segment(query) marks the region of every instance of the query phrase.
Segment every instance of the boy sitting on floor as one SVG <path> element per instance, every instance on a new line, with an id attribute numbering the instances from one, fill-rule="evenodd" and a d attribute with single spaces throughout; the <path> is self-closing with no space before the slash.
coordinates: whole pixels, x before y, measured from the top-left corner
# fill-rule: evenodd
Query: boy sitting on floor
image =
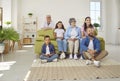
<path id="1" fill-rule="evenodd" d="M 58 58 L 57 60 L 58 56 L 55 52 L 55 48 L 54 48 L 53 44 L 51 44 L 50 40 L 50 36 L 46 35 L 44 38 L 45 43 L 43 45 L 41 50 L 41 54 L 40 58 L 42 63 L 49 62 L 57 62 Z"/>

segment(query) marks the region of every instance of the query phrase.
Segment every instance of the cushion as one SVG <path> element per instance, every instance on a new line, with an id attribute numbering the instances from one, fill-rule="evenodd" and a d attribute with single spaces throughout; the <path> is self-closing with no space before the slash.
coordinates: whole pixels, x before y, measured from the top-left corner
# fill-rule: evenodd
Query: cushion
<path id="1" fill-rule="evenodd" d="M 44 41 L 44 37 L 42 36 L 40 36 L 36 38 L 36 41 Z"/>
<path id="2" fill-rule="evenodd" d="M 96 37 L 99 39 L 101 47 L 101 50 L 105 50 L 105 42 L 103 38 L 101 37 Z"/>
<path id="3" fill-rule="evenodd" d="M 46 30 L 38 30 L 37 32 L 37 36 L 40 37 L 42 36 L 43 38 L 45 35 L 49 35 L 52 41 L 52 39 L 55 39 L 53 33 L 54 35 L 54 30 L 50 29 Z"/>

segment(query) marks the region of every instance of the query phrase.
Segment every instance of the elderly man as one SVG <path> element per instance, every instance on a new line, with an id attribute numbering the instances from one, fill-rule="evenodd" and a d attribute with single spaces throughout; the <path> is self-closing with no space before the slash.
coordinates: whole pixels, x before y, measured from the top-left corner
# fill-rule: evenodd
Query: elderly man
<path id="1" fill-rule="evenodd" d="M 54 29 L 55 25 L 52 21 L 51 16 L 52 15 L 47 15 L 46 18 L 46 22 L 44 24 L 42 29 Z"/>
<path id="2" fill-rule="evenodd" d="M 102 51 L 101 52 L 100 46 L 100 42 L 94 35 L 94 30 L 91 28 L 87 28 L 87 32 L 88 36 L 82 40 L 81 45 L 81 47 L 80 47 L 84 58 L 87 59 L 86 62 L 87 65 L 94 63 L 95 66 L 99 67 L 100 65 L 100 61 L 99 60 L 103 58 L 107 55 L 108 55 L 108 52 L 104 50 Z"/>

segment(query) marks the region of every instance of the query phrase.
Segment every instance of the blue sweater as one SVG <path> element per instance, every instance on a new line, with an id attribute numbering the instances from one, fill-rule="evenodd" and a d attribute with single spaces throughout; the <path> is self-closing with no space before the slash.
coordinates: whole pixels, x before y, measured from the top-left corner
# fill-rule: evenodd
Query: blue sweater
<path id="1" fill-rule="evenodd" d="M 72 27 L 71 26 L 67 28 L 65 35 L 65 39 L 69 39 L 71 36 Z M 77 34 L 76 38 L 79 39 L 81 38 L 81 31 L 79 27 L 76 27 L 76 30 Z"/>
<path id="2" fill-rule="evenodd" d="M 54 45 L 50 43 L 48 46 L 49 46 L 50 55 L 51 54 L 55 54 L 55 50 Z M 44 44 L 43 45 L 41 50 L 41 54 L 46 54 L 46 46 L 48 45 Z"/>
<path id="3" fill-rule="evenodd" d="M 88 50 L 88 46 L 90 41 L 90 38 L 87 36 L 86 38 L 82 39 L 82 41 L 80 45 L 81 52 L 83 53 L 83 52 Z M 99 53 L 101 51 L 100 46 L 100 41 L 95 37 L 94 36 L 93 41 L 94 50 L 98 51 L 96 52 Z"/>

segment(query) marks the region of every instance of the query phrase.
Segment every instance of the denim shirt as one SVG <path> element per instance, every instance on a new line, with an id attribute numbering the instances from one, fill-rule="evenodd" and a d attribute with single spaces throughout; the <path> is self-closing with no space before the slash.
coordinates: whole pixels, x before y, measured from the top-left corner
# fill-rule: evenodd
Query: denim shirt
<path id="1" fill-rule="evenodd" d="M 69 39 L 71 36 L 72 27 L 70 27 L 72 26 L 68 27 L 65 33 L 65 37 L 64 35 L 65 39 Z M 76 35 L 77 33 L 76 38 L 79 39 L 81 38 L 81 31 L 79 27 L 75 27 L 76 29 Z"/>
<path id="2" fill-rule="evenodd" d="M 55 50 L 54 45 L 50 43 L 48 46 L 49 46 L 50 55 L 51 54 L 55 54 Z M 41 54 L 46 54 L 46 49 L 47 45 L 45 44 L 44 43 L 41 50 Z"/>
<path id="3" fill-rule="evenodd" d="M 88 46 L 90 41 L 90 38 L 87 36 L 86 38 L 82 39 L 82 41 L 80 45 L 80 48 L 82 53 L 88 50 Z M 101 49 L 100 48 L 100 41 L 95 37 L 94 36 L 93 42 L 94 50 L 95 50 L 98 52 L 96 53 L 100 53 Z"/>

